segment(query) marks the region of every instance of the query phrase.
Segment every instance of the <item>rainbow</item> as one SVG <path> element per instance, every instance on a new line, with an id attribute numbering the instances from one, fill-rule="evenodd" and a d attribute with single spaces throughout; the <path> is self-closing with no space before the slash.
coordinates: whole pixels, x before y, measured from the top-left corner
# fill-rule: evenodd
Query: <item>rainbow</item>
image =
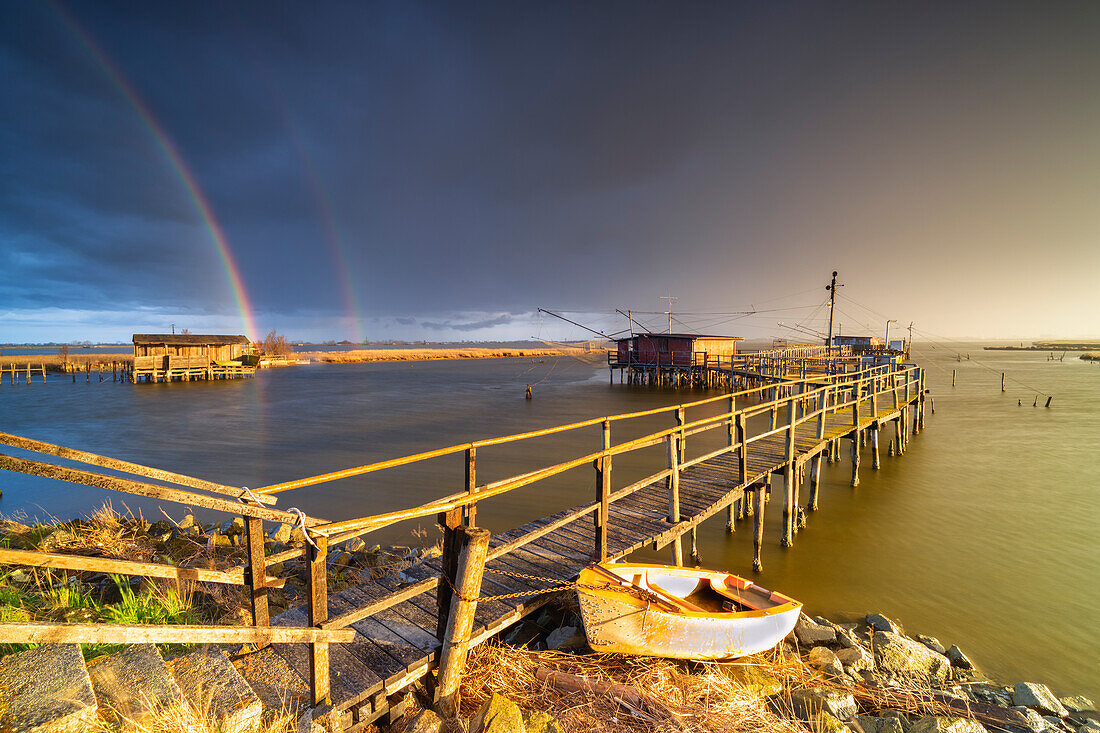
<path id="1" fill-rule="evenodd" d="M 253 341 L 258 341 L 259 335 L 253 313 L 239 268 L 233 256 L 226 237 L 195 177 L 184 161 L 177 148 L 165 130 L 118 68 L 71 14 L 51 0 L 46 3 L 54 9 L 64 23 L 78 38 L 101 68 L 112 83 L 121 93 L 147 128 L 185 188 L 216 247 L 231 288 L 246 336 Z"/>

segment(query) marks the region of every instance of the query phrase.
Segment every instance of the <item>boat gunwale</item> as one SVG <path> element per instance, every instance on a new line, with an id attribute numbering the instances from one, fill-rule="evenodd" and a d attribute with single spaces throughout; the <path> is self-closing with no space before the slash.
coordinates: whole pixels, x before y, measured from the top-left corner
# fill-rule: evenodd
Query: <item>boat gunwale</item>
<path id="1" fill-rule="evenodd" d="M 715 611 L 694 611 L 682 610 L 670 611 L 657 607 L 650 601 L 612 589 L 612 585 L 595 571 L 588 568 L 582 569 L 578 581 L 578 593 L 586 593 L 614 599 L 624 604 L 644 609 L 649 613 L 657 613 L 673 617 L 708 618 L 719 620 L 729 620 L 761 618 L 789 613 L 802 607 L 802 603 L 778 592 L 769 591 L 739 576 L 719 571 L 677 567 L 657 564 L 633 563 L 611 563 L 601 566 L 610 572 L 630 568 L 661 570 L 681 574 L 686 577 L 695 576 L 701 579 L 712 579 L 719 576 L 736 578 L 747 583 L 746 587 L 769 592 L 769 601 L 777 597 L 784 600 L 771 608 L 729 612 Z M 584 578 L 586 573 L 605 582 L 593 584 L 585 583 Z M 630 583 L 630 579 L 624 578 L 624 583 Z M 603 585 L 606 589 L 591 586 Z"/>

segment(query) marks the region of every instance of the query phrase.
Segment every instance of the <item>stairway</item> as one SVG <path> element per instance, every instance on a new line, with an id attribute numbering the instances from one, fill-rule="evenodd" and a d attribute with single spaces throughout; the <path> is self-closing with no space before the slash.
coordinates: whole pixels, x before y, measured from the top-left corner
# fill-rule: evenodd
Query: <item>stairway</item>
<path id="1" fill-rule="evenodd" d="M 303 710 L 308 704 L 308 686 L 270 647 L 232 659 L 220 648 L 211 647 L 165 659 L 155 645 L 136 645 L 85 663 L 78 644 L 47 644 L 0 659 L 0 731 L 24 731 L 36 733 L 76 733 L 93 728 L 99 718 L 109 723 L 125 720 L 141 720 L 152 712 L 185 705 L 224 733 L 256 733 L 270 717 L 285 711 Z"/>

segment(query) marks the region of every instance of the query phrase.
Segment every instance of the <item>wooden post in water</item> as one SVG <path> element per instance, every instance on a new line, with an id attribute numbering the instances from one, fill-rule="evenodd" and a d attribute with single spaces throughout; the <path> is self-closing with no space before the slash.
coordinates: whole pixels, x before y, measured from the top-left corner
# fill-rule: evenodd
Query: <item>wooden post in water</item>
<path id="1" fill-rule="evenodd" d="M 595 557 L 601 562 L 607 559 L 607 541 L 609 517 L 609 498 L 611 491 L 611 480 L 612 458 L 609 454 L 601 457 L 596 461 L 596 487 L 598 507 L 594 515 L 596 544 L 595 545 Z M 604 420 L 602 424 L 602 440 L 603 450 L 608 451 L 611 446 L 611 427 L 610 420 Z"/>
<path id="2" fill-rule="evenodd" d="M 734 533 L 736 530 L 736 520 L 740 519 L 743 515 L 744 496 L 743 498 L 734 500 L 727 508 L 727 514 L 726 529 L 727 533 Z M 736 407 L 735 397 L 731 395 L 728 399 L 729 411 L 727 430 L 727 447 L 732 454 L 737 432 L 735 411 Z M 742 479 L 736 483 L 742 483 L 744 479 Z"/>
<path id="3" fill-rule="evenodd" d="M 667 451 L 667 462 L 670 474 L 667 480 L 669 510 L 668 519 L 670 523 L 676 524 L 680 522 L 679 489 L 679 451 L 677 435 L 673 433 L 666 437 Z M 683 566 L 683 558 L 681 538 L 678 534 L 672 542 L 672 555 L 673 563 L 677 566 Z"/>
<path id="4" fill-rule="evenodd" d="M 1006 391 L 1005 386 L 1005 381 L 1006 375 L 1003 371 L 1001 377 L 1001 392 L 1003 393 Z"/>
<path id="5" fill-rule="evenodd" d="M 698 566 L 702 560 L 698 550 L 697 537 L 697 526 L 692 526 L 690 533 L 690 555 L 691 561 L 694 566 Z"/>
<path id="6" fill-rule="evenodd" d="M 467 658 L 478 597 L 480 593 L 490 536 L 490 532 L 483 528 L 464 528 L 459 535 L 460 551 L 459 555 L 457 593 L 448 615 L 440 658 L 435 701 L 440 715 L 449 720 L 457 718 L 460 701 L 460 689 L 461 675 Z"/>
<path id="7" fill-rule="evenodd" d="M 753 558 L 753 568 L 755 572 L 762 572 L 761 550 L 763 542 L 763 538 L 765 507 L 766 503 L 765 498 L 765 490 L 764 486 L 758 484 L 753 486 L 754 511 L 753 534 L 754 551 Z"/>
<path id="8" fill-rule="evenodd" d="M 952 369 L 952 387 L 954 388 L 956 385 L 956 369 Z"/>
<path id="9" fill-rule="evenodd" d="M 327 600 L 327 556 L 328 536 L 318 534 L 310 537 L 315 544 L 308 547 L 309 575 L 308 622 L 310 626 L 318 628 L 328 619 Z M 312 705 L 316 707 L 323 704 L 328 704 L 330 696 L 330 672 L 328 643 L 323 642 L 314 642 L 309 645 L 309 669 Z M 263 575 L 265 567 L 261 564 L 258 574 Z M 306 533 L 310 530 L 303 528 Z"/>
<path id="10" fill-rule="evenodd" d="M 881 466 L 879 446 L 879 437 L 880 423 L 878 419 L 878 380 L 873 380 L 872 385 L 871 406 L 874 417 L 874 421 L 871 425 L 869 438 L 871 443 L 872 459 L 872 470 L 879 470 Z"/>
<path id="11" fill-rule="evenodd" d="M 748 466 L 747 455 L 748 445 L 747 441 L 746 420 L 744 413 L 737 414 L 737 440 L 739 444 L 739 483 L 743 484 L 748 481 Z M 753 503 L 747 497 L 742 496 L 742 513 L 746 516 L 754 516 Z"/>
<path id="12" fill-rule="evenodd" d="M 851 435 L 851 458 L 852 468 L 851 487 L 858 487 L 859 483 L 859 478 L 858 474 L 860 459 L 859 434 L 860 432 L 857 428 Z"/>
<path id="13" fill-rule="evenodd" d="M 784 477 L 784 517 L 781 541 L 782 547 L 789 547 L 793 545 L 793 538 L 797 505 L 795 482 L 795 431 L 797 415 L 797 398 L 793 396 L 788 401 L 788 425 L 786 433 Z"/>

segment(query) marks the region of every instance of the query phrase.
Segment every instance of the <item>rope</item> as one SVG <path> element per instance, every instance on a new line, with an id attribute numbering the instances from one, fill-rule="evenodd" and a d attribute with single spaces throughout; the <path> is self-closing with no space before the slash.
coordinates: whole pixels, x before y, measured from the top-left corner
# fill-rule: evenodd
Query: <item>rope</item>
<path id="1" fill-rule="evenodd" d="M 648 603 L 661 602 L 658 596 L 640 588 L 605 585 L 595 585 L 581 584 L 575 581 L 567 584 L 546 588 L 485 597 L 478 596 L 470 597 L 460 592 L 451 581 L 447 574 L 443 572 L 441 576 L 458 599 L 471 603 L 501 600 L 539 595 L 577 589 L 586 590 L 602 590 L 622 593 L 635 597 Z M 501 570 L 486 568 L 484 572 L 491 573 L 540 582 L 555 582 L 553 579 Z"/>
<path id="2" fill-rule="evenodd" d="M 306 515 L 298 507 L 291 507 L 284 510 L 296 516 L 296 521 L 294 525 L 300 527 L 306 542 L 315 549 L 317 549 L 317 545 L 311 537 L 306 527 Z M 246 486 L 241 486 L 242 489 L 250 500 L 254 502 L 258 505 L 262 505 L 257 495 Z"/>

